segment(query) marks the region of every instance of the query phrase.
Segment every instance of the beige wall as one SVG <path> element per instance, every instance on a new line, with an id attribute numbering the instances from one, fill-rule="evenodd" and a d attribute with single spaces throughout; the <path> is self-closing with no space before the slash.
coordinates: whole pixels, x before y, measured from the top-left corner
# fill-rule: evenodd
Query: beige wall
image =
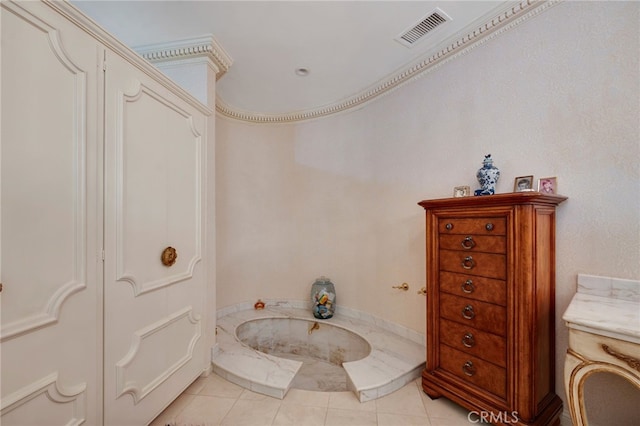
<path id="1" fill-rule="evenodd" d="M 559 192 L 570 198 L 558 209 L 557 226 L 557 391 L 562 397 L 562 364 L 568 336 L 560 318 L 575 292 L 577 273 L 640 279 L 640 117 L 639 98 L 640 4 L 633 2 L 568 2 L 559 4 L 360 109 L 310 122 L 286 125 L 256 125 L 219 118 L 217 126 L 217 308 L 262 298 L 305 299 L 315 277 L 326 274 L 337 284 L 338 304 L 361 310 L 424 333 L 425 298 L 416 294 L 425 279 L 423 210 L 415 203 L 423 199 L 449 197 L 457 185 L 478 186 L 475 175 L 485 154 L 491 153 L 502 174 L 496 192 L 511 192 L 516 175 L 558 176 Z M 610 396 L 619 387 L 617 379 L 595 378 L 588 405 L 594 424 L 622 424 L 640 414 L 628 385 L 623 396 L 601 400 L 598 389 Z M 390 288 L 405 281 L 412 287 L 407 293 Z M 622 416 L 612 423 L 612 416 Z"/>

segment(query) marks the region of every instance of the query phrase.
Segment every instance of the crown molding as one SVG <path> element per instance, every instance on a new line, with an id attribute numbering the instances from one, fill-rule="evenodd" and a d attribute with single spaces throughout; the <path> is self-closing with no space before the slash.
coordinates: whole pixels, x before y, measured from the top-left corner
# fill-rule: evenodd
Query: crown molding
<path id="1" fill-rule="evenodd" d="M 211 115 L 213 111 L 192 95 L 165 75 L 156 67 L 150 66 L 148 61 L 143 58 L 136 52 L 105 30 L 95 21 L 69 2 L 69 0 L 41 0 L 43 4 L 47 6 L 74 24 L 83 31 L 92 37 L 113 53 L 121 57 L 130 64 L 135 67 L 140 71 L 183 98 L 188 103 L 199 111 L 207 115 Z M 27 4 L 31 2 L 11 0 L 2 0 L 3 2 L 12 3 L 18 7 L 25 8 L 20 4 Z"/>
<path id="2" fill-rule="evenodd" d="M 133 48 L 138 54 L 153 64 L 161 63 L 188 60 L 196 58 L 206 58 L 216 67 L 216 81 L 223 76 L 234 62 L 230 56 L 211 34 L 201 37 L 185 39 L 167 43 L 162 43 L 139 46 Z"/>
<path id="3" fill-rule="evenodd" d="M 440 50 L 411 64 L 358 94 L 336 103 L 318 108 L 281 114 L 265 114 L 235 109 L 218 96 L 216 100 L 216 112 L 222 116 L 237 120 L 254 123 L 290 123 L 311 120 L 358 108 L 378 98 L 391 92 L 407 83 L 425 75 L 429 72 L 448 62 L 469 52 L 475 48 L 522 23 L 527 20 L 536 16 L 562 0 L 522 0 Z"/>

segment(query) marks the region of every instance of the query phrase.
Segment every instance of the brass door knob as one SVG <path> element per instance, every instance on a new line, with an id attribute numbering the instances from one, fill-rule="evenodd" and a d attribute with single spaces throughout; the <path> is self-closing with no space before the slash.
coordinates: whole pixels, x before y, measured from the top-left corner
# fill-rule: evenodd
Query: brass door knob
<path id="1" fill-rule="evenodd" d="M 426 297 L 426 287 L 423 287 L 416 293 L 420 295 L 425 295 Z"/>
<path id="2" fill-rule="evenodd" d="M 177 259 L 177 250 L 172 247 L 168 247 L 163 250 L 161 257 L 161 260 L 162 264 L 168 267 L 172 266 L 176 261 Z"/>

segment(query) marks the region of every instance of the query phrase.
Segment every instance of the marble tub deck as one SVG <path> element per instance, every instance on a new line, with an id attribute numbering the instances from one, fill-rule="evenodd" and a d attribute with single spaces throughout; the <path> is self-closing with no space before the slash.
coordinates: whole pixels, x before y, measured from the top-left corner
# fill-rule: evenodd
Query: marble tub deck
<path id="1" fill-rule="evenodd" d="M 302 363 L 297 361 L 277 357 L 260 352 L 238 341 L 235 331 L 238 326 L 246 321 L 264 318 L 290 318 L 329 324 L 346 329 L 364 338 L 372 348 L 370 354 L 363 359 L 343 363 L 343 367 L 346 372 L 348 389 L 353 391 L 360 402 L 364 402 L 376 399 L 393 392 L 419 377 L 425 365 L 426 350 L 424 344 L 417 343 L 414 335 L 411 339 L 375 323 L 372 317 L 364 319 L 345 315 L 341 315 L 339 311 L 332 318 L 324 320 L 316 320 L 308 309 L 284 306 L 272 306 L 268 304 L 263 310 L 246 309 L 229 312 L 218 318 L 217 327 L 217 343 L 212 355 L 212 363 L 214 372 L 223 378 L 247 389 L 277 398 L 283 399 Z"/>

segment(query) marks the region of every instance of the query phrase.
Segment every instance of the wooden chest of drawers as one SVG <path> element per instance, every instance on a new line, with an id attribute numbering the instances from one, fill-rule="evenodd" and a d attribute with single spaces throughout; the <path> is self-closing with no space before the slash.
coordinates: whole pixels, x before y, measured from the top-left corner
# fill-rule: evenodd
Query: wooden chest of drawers
<path id="1" fill-rule="evenodd" d="M 559 424 L 562 402 L 555 393 L 555 209 L 566 197 L 526 192 L 488 196 L 427 200 L 418 203 L 426 210 L 427 265 L 427 364 L 422 376 L 423 389 L 432 398 L 445 396 L 494 424 L 547 425 Z"/>

